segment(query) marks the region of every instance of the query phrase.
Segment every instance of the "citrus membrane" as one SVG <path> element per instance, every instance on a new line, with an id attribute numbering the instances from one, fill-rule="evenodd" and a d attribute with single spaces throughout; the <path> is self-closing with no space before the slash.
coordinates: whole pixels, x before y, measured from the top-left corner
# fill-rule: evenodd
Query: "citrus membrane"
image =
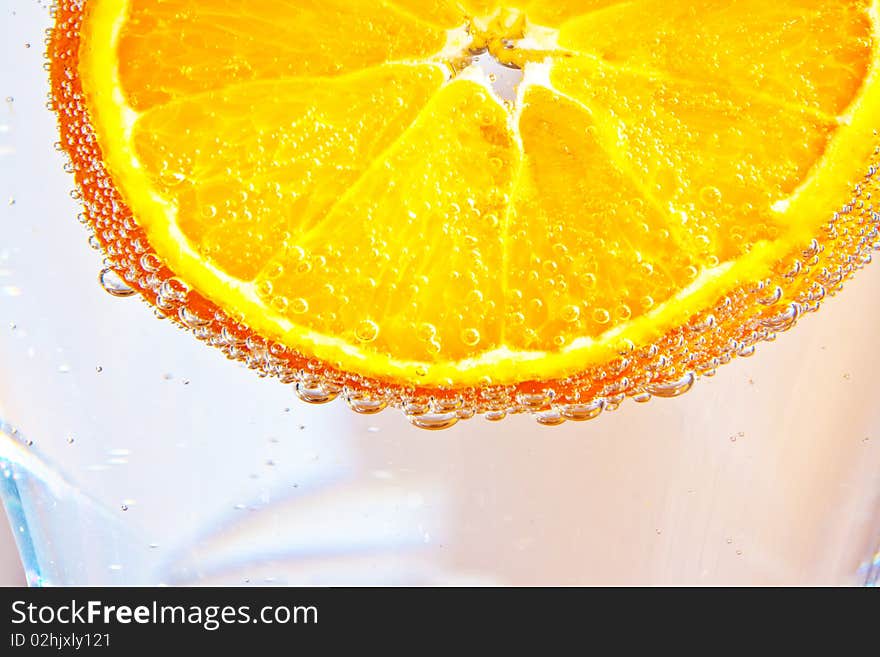
<path id="1" fill-rule="evenodd" d="M 723 363 L 788 328 L 868 261 L 878 241 L 877 187 L 880 37 L 877 0 L 661 1 L 473 2 L 376 1 L 65 0 L 59 3 L 49 49 L 55 107 L 89 223 L 116 273 L 158 308 L 234 358 L 293 383 L 307 401 L 325 402 L 341 393 L 361 413 L 399 405 L 421 426 L 440 429 L 475 413 L 535 412 L 544 424 L 592 417 L 628 397 L 676 396 Z M 513 94 L 502 96 L 479 60 L 522 72 Z"/>

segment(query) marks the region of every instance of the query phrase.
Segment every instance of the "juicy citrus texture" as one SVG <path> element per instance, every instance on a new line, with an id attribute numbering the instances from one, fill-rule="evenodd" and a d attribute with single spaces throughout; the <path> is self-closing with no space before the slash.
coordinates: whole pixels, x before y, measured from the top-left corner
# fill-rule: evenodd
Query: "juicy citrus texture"
<path id="1" fill-rule="evenodd" d="M 209 341 L 265 372 L 299 383 L 302 396 L 320 402 L 343 390 L 356 410 L 370 412 L 390 403 L 403 406 L 424 425 L 444 426 L 475 411 L 537 410 L 545 423 L 589 417 L 626 396 L 676 395 L 701 375 L 788 326 L 863 263 L 876 240 L 878 216 L 872 204 L 880 97 L 877 0 L 766 0 L 495 2 L 143 0 L 61 1 L 52 43 L 54 100 L 91 222 L 116 268 L 129 283 Z M 525 72 L 514 102 L 502 101 L 469 58 L 479 49 Z"/>

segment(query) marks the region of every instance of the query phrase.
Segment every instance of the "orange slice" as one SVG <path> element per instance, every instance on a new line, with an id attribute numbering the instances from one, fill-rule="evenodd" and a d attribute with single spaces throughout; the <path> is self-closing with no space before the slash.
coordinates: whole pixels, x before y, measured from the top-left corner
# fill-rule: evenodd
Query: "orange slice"
<path id="1" fill-rule="evenodd" d="M 399 405 L 421 426 L 441 429 L 475 413 L 533 412 L 546 424 L 592 417 L 626 398 L 679 395 L 701 376 L 790 326 L 871 257 L 880 220 L 874 201 L 880 108 L 880 14 L 877 0 L 526 1 L 314 0 L 241 2 L 198 0 L 66 0 L 60 2 L 50 48 L 54 102 L 90 223 L 118 273 L 164 312 L 253 368 L 297 384 L 301 398 L 322 402 L 342 393 L 360 413 Z M 479 62 L 488 57 L 523 74 L 514 94 L 503 97 Z"/>

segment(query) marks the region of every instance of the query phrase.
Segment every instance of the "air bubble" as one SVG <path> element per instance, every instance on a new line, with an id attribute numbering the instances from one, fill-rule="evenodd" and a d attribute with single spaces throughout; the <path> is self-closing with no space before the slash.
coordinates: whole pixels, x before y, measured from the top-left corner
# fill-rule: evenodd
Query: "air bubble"
<path id="1" fill-rule="evenodd" d="M 427 323 L 423 323 L 418 326 L 417 331 L 417 335 L 419 339 L 424 341 L 428 341 L 435 337 L 437 332 L 436 328 L 433 324 Z"/>
<path id="2" fill-rule="evenodd" d="M 764 298 L 758 299 L 758 303 L 765 305 L 773 305 L 777 303 L 782 299 L 784 292 L 781 287 L 777 286 L 770 295 L 765 296 Z"/>
<path id="3" fill-rule="evenodd" d="M 424 415 L 430 413 L 430 409 L 425 403 L 413 402 L 404 405 L 402 410 L 408 417 L 414 417 Z"/>
<path id="4" fill-rule="evenodd" d="M 264 273 L 267 279 L 274 280 L 280 277 L 284 272 L 284 267 L 281 263 L 273 262 L 265 269 Z"/>
<path id="5" fill-rule="evenodd" d="M 694 385 L 696 378 L 694 374 L 689 372 L 677 380 L 668 382 L 652 384 L 647 387 L 647 391 L 654 396 L 665 398 L 674 398 L 682 395 L 689 391 Z"/>
<path id="6" fill-rule="evenodd" d="M 174 187 L 179 185 L 186 180 L 186 175 L 178 171 L 162 170 L 159 174 L 159 179 L 160 183 L 167 187 Z"/>
<path id="7" fill-rule="evenodd" d="M 567 420 L 561 413 L 561 412 L 555 409 L 549 410 L 533 414 L 533 416 L 538 423 L 545 426 L 557 426 L 562 424 Z"/>
<path id="8" fill-rule="evenodd" d="M 287 298 L 279 295 L 272 298 L 270 304 L 271 308 L 275 311 L 279 313 L 285 313 L 289 306 L 289 302 Z"/>
<path id="9" fill-rule="evenodd" d="M 325 404 L 333 401 L 338 397 L 339 391 L 332 387 L 316 382 L 300 382 L 296 384 L 295 390 L 298 397 L 303 401 L 310 404 L 317 405 Z"/>
<path id="10" fill-rule="evenodd" d="M 626 395 L 622 393 L 605 397 L 604 411 L 611 412 L 616 411 L 625 400 L 626 399 Z M 625 387 L 625 383 L 614 388 L 620 388 Z M 626 378 L 622 380 L 626 383 Z"/>
<path id="11" fill-rule="evenodd" d="M 162 264 L 160 259 L 155 254 L 149 253 L 143 255 L 140 260 L 140 264 L 147 272 L 154 273 L 158 272 L 161 268 Z"/>
<path id="12" fill-rule="evenodd" d="M 448 429 L 458 423 L 459 419 L 457 412 L 438 414 L 428 413 L 417 415 L 409 416 L 409 421 L 418 428 L 427 430 L 436 431 Z"/>
<path id="13" fill-rule="evenodd" d="M 602 308 L 596 308 L 593 312 L 593 320 L 597 323 L 602 325 L 606 324 L 610 321 L 611 317 L 610 313 L 606 309 Z"/>
<path id="14" fill-rule="evenodd" d="M 160 295 L 166 300 L 171 303 L 182 303 L 186 298 L 189 292 L 189 287 L 183 281 L 178 278 L 169 278 L 162 283 L 160 287 Z"/>
<path id="15" fill-rule="evenodd" d="M 355 336 L 360 342 L 367 343 L 375 341 L 377 339 L 380 330 L 378 325 L 373 320 L 362 320 L 357 326 L 355 330 Z"/>
<path id="16" fill-rule="evenodd" d="M 597 418 L 604 410 L 604 400 L 597 400 L 590 403 L 580 404 L 568 404 L 560 406 L 559 410 L 561 414 L 565 419 L 578 422 L 588 421 Z"/>
<path id="17" fill-rule="evenodd" d="M 580 309 L 577 305 L 571 304 L 564 307 L 561 314 L 563 321 L 567 323 L 573 323 L 578 321 L 580 317 Z"/>
<path id="18" fill-rule="evenodd" d="M 185 306 L 181 306 L 178 312 L 178 317 L 182 323 L 191 328 L 198 328 L 203 327 L 209 324 L 209 320 L 204 319 Z"/>
<path id="19" fill-rule="evenodd" d="M 352 392 L 345 395 L 345 400 L 349 407 L 355 412 L 362 415 L 373 415 L 382 411 L 387 407 L 387 402 L 381 399 L 376 399 L 362 393 L 356 392 Z"/>
<path id="20" fill-rule="evenodd" d="M 461 335 L 461 339 L 463 343 L 469 347 L 474 347 L 479 343 L 481 338 L 480 334 L 478 330 L 474 328 L 467 328 L 462 331 Z"/>
<path id="21" fill-rule="evenodd" d="M 772 317 L 762 319 L 761 323 L 763 327 L 775 333 L 786 331 L 795 325 L 801 314 L 801 307 L 796 303 L 792 303 L 782 312 Z"/>
<path id="22" fill-rule="evenodd" d="M 271 281 L 267 280 L 262 280 L 256 284 L 256 293 L 260 298 L 265 299 L 269 298 L 272 294 L 273 290 L 273 285 Z"/>
<path id="23" fill-rule="evenodd" d="M 435 399 L 432 404 L 433 411 L 436 413 L 446 413 L 456 411 L 461 408 L 463 403 L 461 398 L 456 396 L 451 397 Z"/>
<path id="24" fill-rule="evenodd" d="M 621 304 L 615 309 L 615 313 L 616 317 L 620 320 L 625 321 L 629 320 L 632 316 L 632 311 L 630 307 L 626 304 Z"/>
<path id="25" fill-rule="evenodd" d="M 102 287 L 106 292 L 115 297 L 122 298 L 129 297 L 135 295 L 136 291 L 127 285 L 126 283 L 113 269 L 105 268 L 99 273 L 99 281 Z"/>
<path id="26" fill-rule="evenodd" d="M 296 298 L 290 302 L 289 307 L 290 311 L 295 314 L 304 314 L 308 312 L 309 308 L 309 304 L 305 299 L 301 298 Z"/>
<path id="27" fill-rule="evenodd" d="M 543 392 L 539 393 L 522 393 L 516 396 L 516 402 L 530 412 L 537 412 L 548 409 L 551 402 L 551 397 L 546 393 Z"/>
<path id="28" fill-rule="evenodd" d="M 700 191 L 700 198 L 702 202 L 708 205 L 716 205 L 722 201 L 723 195 L 720 189 L 714 186 L 705 186 Z"/>

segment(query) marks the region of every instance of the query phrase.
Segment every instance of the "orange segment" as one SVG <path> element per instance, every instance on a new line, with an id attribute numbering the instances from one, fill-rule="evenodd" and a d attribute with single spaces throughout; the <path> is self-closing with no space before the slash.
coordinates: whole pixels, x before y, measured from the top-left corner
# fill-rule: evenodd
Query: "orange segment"
<path id="1" fill-rule="evenodd" d="M 710 370 L 815 307 L 829 283 L 851 274 L 877 236 L 875 203 L 865 189 L 878 162 L 876 123 L 880 112 L 879 0 L 541 1 L 298 0 L 233 3 L 223 0 L 91 0 L 84 15 L 74 0 L 62 0 L 54 44 L 53 82 L 66 146 L 74 158 L 90 217 L 111 254 L 125 253 L 125 277 L 187 323 L 193 313 L 215 318 L 199 334 L 262 370 L 311 388 L 319 378 L 358 397 L 420 408 L 461 395 L 472 409 L 518 410 L 522 393 L 577 402 L 573 417 L 591 416 L 590 404 L 628 394 L 672 394 L 689 387 L 694 372 Z M 476 51 L 524 71 L 514 100 L 497 98 L 494 81 L 472 62 Z M 157 261 L 192 291 L 169 306 Z"/>
<path id="2" fill-rule="evenodd" d="M 739 90 L 752 97 L 760 95 L 801 108 L 813 108 L 833 117 L 843 113 L 858 93 L 877 51 L 870 16 L 871 0 L 792 0 L 784 2 L 708 0 L 674 3 L 663 0 L 645 0 L 641 2 L 621 2 L 601 12 L 586 15 L 562 25 L 558 39 L 560 46 L 667 78 L 678 78 L 708 84 L 724 98 L 729 90 Z"/>
<path id="3" fill-rule="evenodd" d="M 249 82 L 184 97 L 156 107 L 141 115 L 133 132 L 134 153 L 149 175 L 152 189 L 176 206 L 177 226 L 196 252 L 230 275 L 245 281 L 252 279 L 284 242 L 309 230 L 338 198 L 339 189 L 349 187 L 372 161 L 408 127 L 444 78 L 436 66 L 388 65 L 341 77 Z M 179 138 L 181 126 L 193 127 L 183 140 Z M 389 109 L 383 112 L 373 111 L 377 104 Z"/>
<path id="4" fill-rule="evenodd" d="M 537 86 L 527 94 L 519 126 L 527 158 L 510 215 L 509 246 L 528 244 L 528 248 L 510 248 L 507 279 L 509 312 L 508 343 L 518 349 L 555 351 L 579 338 L 598 336 L 610 328 L 652 309 L 692 282 L 695 266 L 701 264 L 696 240 L 680 225 L 669 222 L 667 209 L 655 206 L 607 154 L 603 142 L 608 139 L 587 109 Z"/>
<path id="5" fill-rule="evenodd" d="M 748 252 L 756 242 L 778 238 L 790 216 L 772 210 L 774 205 L 789 198 L 806 180 L 815 163 L 820 160 L 838 126 L 836 120 L 729 89 L 723 96 L 711 84 L 657 78 L 584 58 L 561 60 L 552 71 L 553 85 L 591 110 L 606 148 L 639 191 L 643 199 L 663 211 L 671 231 L 690 234 L 689 250 L 702 266 L 714 266 Z"/>
<path id="6" fill-rule="evenodd" d="M 172 99 L 247 81 L 333 75 L 359 70 L 389 61 L 423 59 L 441 50 L 447 38 L 444 29 L 429 24 L 380 0 L 261 0 L 257 3 L 208 2 L 204 3 L 146 0 L 128 0 L 126 20 L 118 37 L 118 56 L 120 79 L 128 103 L 133 109 L 142 110 Z"/>
<path id="7" fill-rule="evenodd" d="M 518 154 L 504 108 L 480 84 L 458 80 L 444 87 L 422 112 L 417 121 L 342 195 L 319 223 L 290 237 L 284 251 L 268 266 L 264 279 L 286 296 L 287 318 L 298 327 L 287 339 L 298 340 L 302 327 L 359 347 L 367 358 L 389 358 L 416 363 L 465 359 L 499 346 L 502 317 L 501 277 L 497 274 L 503 248 L 501 222 Z"/>

